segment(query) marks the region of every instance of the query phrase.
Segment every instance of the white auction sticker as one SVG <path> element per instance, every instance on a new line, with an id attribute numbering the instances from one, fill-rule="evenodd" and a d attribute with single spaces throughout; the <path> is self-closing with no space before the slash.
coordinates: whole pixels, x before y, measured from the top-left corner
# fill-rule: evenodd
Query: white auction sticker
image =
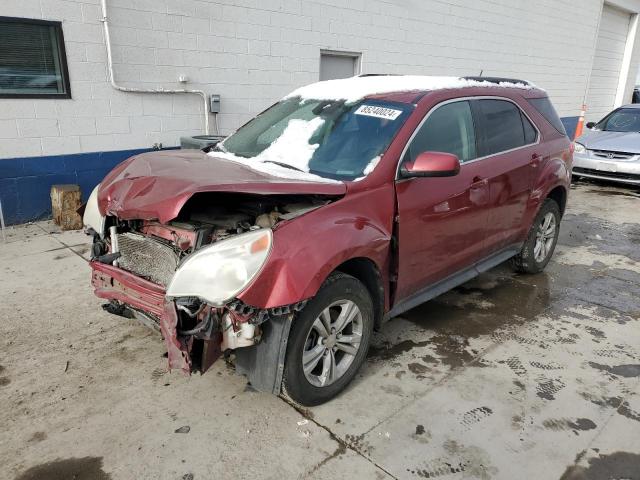
<path id="1" fill-rule="evenodd" d="M 357 115 L 362 115 L 385 119 L 391 120 L 395 120 L 403 111 L 399 110 L 388 108 L 370 105 L 361 105 L 354 113 Z"/>

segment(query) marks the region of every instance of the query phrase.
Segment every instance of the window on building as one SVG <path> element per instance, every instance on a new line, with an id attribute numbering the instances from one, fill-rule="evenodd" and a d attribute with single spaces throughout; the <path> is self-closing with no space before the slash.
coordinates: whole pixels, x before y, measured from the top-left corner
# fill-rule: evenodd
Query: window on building
<path id="1" fill-rule="evenodd" d="M 326 80 L 346 78 L 352 77 L 359 74 L 360 68 L 360 54 L 351 52 L 322 51 L 320 58 L 320 81 Z"/>
<path id="2" fill-rule="evenodd" d="M 456 155 L 462 163 L 477 158 L 476 151 L 476 143 L 473 119 L 470 106 L 468 101 L 460 101 L 443 105 L 431 113 L 415 136 L 410 145 L 405 160 L 414 161 L 418 155 L 426 151 L 446 152 Z"/>
<path id="3" fill-rule="evenodd" d="M 0 97 L 70 98 L 69 81 L 61 23 L 57 22 L 4 17 L 0 17 Z"/>

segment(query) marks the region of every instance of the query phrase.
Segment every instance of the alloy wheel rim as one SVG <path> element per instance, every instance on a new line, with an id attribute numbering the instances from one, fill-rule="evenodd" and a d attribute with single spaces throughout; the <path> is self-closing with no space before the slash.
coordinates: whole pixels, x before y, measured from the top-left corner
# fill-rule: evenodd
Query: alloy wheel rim
<path id="1" fill-rule="evenodd" d="M 539 224 L 536 233 L 536 239 L 534 249 L 534 258 L 539 263 L 543 262 L 549 254 L 553 245 L 555 238 L 557 225 L 555 216 L 552 212 L 548 212 Z"/>
<path id="2" fill-rule="evenodd" d="M 320 313 L 313 323 L 308 333 L 303 347 L 302 366 L 306 379 L 313 385 L 317 387 L 325 387 L 334 383 L 342 377 L 350 367 L 361 347 L 362 342 L 363 324 L 362 312 L 352 300 L 340 300 L 331 304 Z"/>

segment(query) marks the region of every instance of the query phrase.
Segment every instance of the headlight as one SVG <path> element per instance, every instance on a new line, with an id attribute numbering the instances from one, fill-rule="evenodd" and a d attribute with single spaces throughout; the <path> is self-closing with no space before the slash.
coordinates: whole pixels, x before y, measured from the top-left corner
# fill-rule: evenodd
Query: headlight
<path id="1" fill-rule="evenodd" d="M 89 227 L 96 231 L 100 236 L 104 238 L 105 217 L 100 214 L 98 207 L 98 191 L 100 184 L 94 188 L 88 199 L 83 216 L 83 223 L 85 227 Z"/>
<path id="2" fill-rule="evenodd" d="M 574 153 L 581 154 L 585 153 L 586 151 L 586 149 L 584 145 L 580 143 L 575 142 L 574 145 L 575 145 L 574 149 Z"/>
<path id="3" fill-rule="evenodd" d="M 268 257 L 272 243 L 272 231 L 267 228 L 246 233 L 224 240 L 203 248 L 190 255 L 176 271 L 169 285 L 166 293 L 167 297 L 198 297 L 210 304 L 221 305 L 235 296 L 246 287 L 261 269 Z"/>

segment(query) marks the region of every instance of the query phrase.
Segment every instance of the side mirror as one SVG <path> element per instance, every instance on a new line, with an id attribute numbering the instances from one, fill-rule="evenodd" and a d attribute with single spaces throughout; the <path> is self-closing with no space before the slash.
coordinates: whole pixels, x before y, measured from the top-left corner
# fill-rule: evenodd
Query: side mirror
<path id="1" fill-rule="evenodd" d="M 592 129 L 594 126 L 595 128 L 596 122 L 588 122 L 586 125 L 586 126 L 588 129 Z"/>
<path id="2" fill-rule="evenodd" d="M 421 177 L 443 177 L 454 176 L 458 174 L 460 170 L 460 163 L 458 157 L 453 154 L 442 152 L 435 152 L 429 151 L 419 154 L 413 162 L 408 162 L 403 165 L 401 169 L 401 174 L 403 178 Z"/>

